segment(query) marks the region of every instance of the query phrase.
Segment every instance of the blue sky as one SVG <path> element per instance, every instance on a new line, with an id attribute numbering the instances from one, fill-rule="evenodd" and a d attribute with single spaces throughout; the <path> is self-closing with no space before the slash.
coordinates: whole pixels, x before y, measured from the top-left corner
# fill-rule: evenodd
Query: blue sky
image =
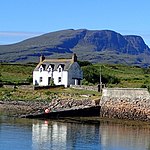
<path id="1" fill-rule="evenodd" d="M 103 0 L 0 0 L 0 44 L 8 44 L 18 42 L 25 39 L 46 33 L 66 29 L 81 29 L 98 30 L 102 30 L 106 29 L 115 31 L 120 33 L 124 35 L 138 35 L 142 36 L 146 44 L 150 46 L 150 18 L 149 20 L 150 12 L 150 0 Z"/>

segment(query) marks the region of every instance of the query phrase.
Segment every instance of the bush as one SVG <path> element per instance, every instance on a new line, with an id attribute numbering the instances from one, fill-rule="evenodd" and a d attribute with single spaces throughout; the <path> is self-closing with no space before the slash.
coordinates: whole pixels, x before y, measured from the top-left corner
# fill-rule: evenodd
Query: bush
<path id="1" fill-rule="evenodd" d="M 83 80 L 84 85 L 88 85 L 92 83 L 92 84 L 96 84 L 100 83 L 100 71 L 98 67 L 91 65 L 90 66 L 86 66 L 82 68 L 83 72 L 84 82 Z M 120 83 L 120 79 L 114 76 L 106 74 L 102 74 L 101 77 L 102 83 L 107 84 L 116 84 Z"/>
<path id="2" fill-rule="evenodd" d="M 143 73 L 146 74 L 150 74 L 150 68 L 142 68 Z"/>
<path id="3" fill-rule="evenodd" d="M 30 76 L 26 79 L 27 82 L 32 83 L 33 82 L 33 78 L 34 77 Z"/>
<path id="4" fill-rule="evenodd" d="M 96 84 L 94 83 L 99 83 L 99 80 L 100 78 L 98 70 L 92 65 L 88 66 L 86 66 L 82 68 L 83 72 L 83 76 L 87 82 L 88 81 L 90 83 Z"/>
<path id="5" fill-rule="evenodd" d="M 82 84 L 85 85 L 89 85 L 89 83 L 85 78 L 82 80 Z"/>
<path id="6" fill-rule="evenodd" d="M 47 95 L 51 95 L 53 93 L 50 91 L 46 91 L 45 94 Z"/>
<path id="7" fill-rule="evenodd" d="M 85 66 L 92 65 L 92 63 L 88 61 L 78 61 L 78 65 L 79 63 L 80 67 Z"/>
<path id="8" fill-rule="evenodd" d="M 148 87 L 144 84 L 140 86 L 142 87 L 140 88 L 146 88 Z"/>

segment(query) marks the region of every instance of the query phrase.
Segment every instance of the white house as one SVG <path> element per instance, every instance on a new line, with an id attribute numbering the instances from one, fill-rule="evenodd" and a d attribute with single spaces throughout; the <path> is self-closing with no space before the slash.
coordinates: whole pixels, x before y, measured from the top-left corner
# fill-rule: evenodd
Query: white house
<path id="1" fill-rule="evenodd" d="M 38 65 L 36 67 L 33 72 L 33 85 L 42 86 L 48 86 L 52 84 L 53 83 L 56 85 L 65 85 L 63 86 L 68 87 L 71 85 L 80 85 L 81 81 L 83 77 L 83 73 L 78 63 L 77 62 L 77 58 L 76 54 L 73 54 L 72 59 L 45 59 L 45 57 L 43 56 L 40 57 L 40 61 Z"/>

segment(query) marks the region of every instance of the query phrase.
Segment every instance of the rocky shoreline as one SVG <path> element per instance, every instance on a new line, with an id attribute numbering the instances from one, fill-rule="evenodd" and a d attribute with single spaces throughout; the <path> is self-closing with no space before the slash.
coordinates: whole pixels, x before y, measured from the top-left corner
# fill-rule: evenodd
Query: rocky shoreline
<path id="1" fill-rule="evenodd" d="M 115 98 L 117 97 L 111 98 L 106 98 L 106 97 L 101 99 L 93 100 L 87 98 L 80 100 L 76 100 L 72 98 L 68 99 L 60 99 L 56 98 L 51 101 L 37 100 L 36 101 L 32 100 L 28 101 L 22 100 L 0 100 L 0 112 L 12 116 L 18 117 L 22 115 L 36 114 L 43 113 L 44 113 L 46 109 L 49 109 L 49 111 L 59 111 L 67 109 L 73 109 L 84 108 L 92 106 L 99 105 L 99 100 L 100 102 L 100 107 L 101 105 L 100 114 L 100 118 L 120 119 L 131 120 L 141 121 L 150 122 L 150 99 L 145 99 L 137 98 L 133 100 L 134 99 L 128 98 Z"/>
<path id="2" fill-rule="evenodd" d="M 89 99 L 76 100 L 74 99 L 53 99 L 53 100 L 49 102 L 50 101 L 45 101 L 41 100 L 37 101 L 30 100 L 32 101 L 16 100 L 8 100 L 0 101 L 0 110 L 1 112 L 11 116 L 15 116 L 18 117 L 22 115 L 34 114 L 43 113 L 45 112 L 45 109 L 49 109 L 51 111 L 55 111 L 67 109 L 76 108 L 83 108 L 93 106 L 95 105 L 95 101 L 93 101 Z"/>

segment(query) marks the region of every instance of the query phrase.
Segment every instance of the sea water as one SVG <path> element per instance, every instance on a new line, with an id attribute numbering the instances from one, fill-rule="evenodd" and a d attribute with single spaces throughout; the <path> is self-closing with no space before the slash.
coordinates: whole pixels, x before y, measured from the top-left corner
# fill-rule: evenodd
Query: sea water
<path id="1" fill-rule="evenodd" d="M 0 116 L 0 150 L 150 150 L 150 129 L 139 126 L 133 126 L 121 124 L 112 123 L 108 122 L 100 122 L 100 124 L 92 124 L 67 122 L 56 120 L 35 120 L 21 119 L 3 116 Z"/>

